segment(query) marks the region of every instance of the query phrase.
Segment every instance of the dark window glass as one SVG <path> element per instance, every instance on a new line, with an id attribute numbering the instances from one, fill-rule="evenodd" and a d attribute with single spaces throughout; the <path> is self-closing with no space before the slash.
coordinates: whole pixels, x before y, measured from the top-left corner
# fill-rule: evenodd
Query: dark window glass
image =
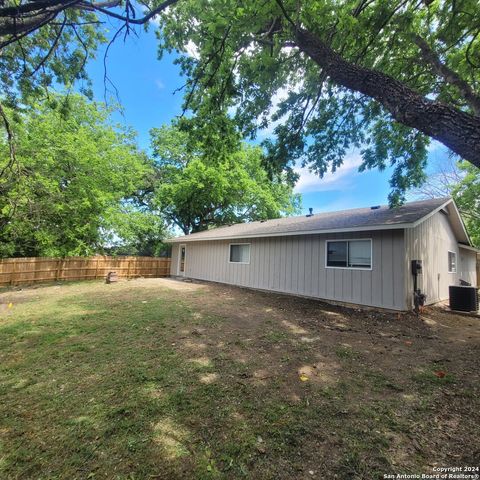
<path id="1" fill-rule="evenodd" d="M 249 263 L 250 259 L 250 244 L 231 244 L 230 247 L 230 262 L 237 263 Z"/>
<path id="2" fill-rule="evenodd" d="M 334 267 L 347 267 L 347 251 L 348 249 L 347 242 L 341 241 L 337 241 L 333 242 L 327 242 L 327 266 Z"/>
<path id="3" fill-rule="evenodd" d="M 327 267 L 360 268 L 370 269 L 372 264 L 371 255 L 371 240 L 350 240 L 348 241 L 331 241 L 327 242 Z"/>

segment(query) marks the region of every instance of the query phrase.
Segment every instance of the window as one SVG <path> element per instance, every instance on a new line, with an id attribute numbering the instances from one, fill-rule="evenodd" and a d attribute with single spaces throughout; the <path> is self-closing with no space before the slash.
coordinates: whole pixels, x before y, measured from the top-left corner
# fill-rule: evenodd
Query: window
<path id="1" fill-rule="evenodd" d="M 181 273 L 184 273 L 185 271 L 185 267 L 186 249 L 186 245 L 181 245 L 180 248 L 180 265 L 179 269 Z"/>
<path id="2" fill-rule="evenodd" d="M 451 273 L 456 273 L 456 253 L 451 251 L 449 251 L 448 254 L 448 272 Z"/>
<path id="3" fill-rule="evenodd" d="M 229 261 L 232 263 L 237 263 L 250 264 L 250 244 L 230 244 L 230 250 Z"/>
<path id="4" fill-rule="evenodd" d="M 347 267 L 348 247 L 348 242 L 327 242 L 327 266 L 332 267 Z"/>
<path id="5" fill-rule="evenodd" d="M 371 239 L 366 240 L 331 241 L 327 241 L 326 264 L 327 267 L 348 268 L 371 269 L 372 265 L 372 250 Z"/>

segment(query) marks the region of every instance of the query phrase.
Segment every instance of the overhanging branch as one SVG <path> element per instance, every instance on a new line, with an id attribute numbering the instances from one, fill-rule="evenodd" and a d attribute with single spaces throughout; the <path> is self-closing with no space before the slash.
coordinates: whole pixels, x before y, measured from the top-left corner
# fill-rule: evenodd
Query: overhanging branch
<path id="1" fill-rule="evenodd" d="M 377 101 L 387 109 L 395 120 L 407 126 L 414 128 L 439 141 L 463 158 L 480 168 L 480 117 L 472 115 L 454 107 L 435 101 L 427 99 L 399 81 L 381 72 L 356 65 L 347 61 L 339 55 L 316 35 L 304 29 L 297 29 L 295 33 L 297 47 L 321 67 L 333 82 L 349 89 L 363 94 Z"/>
<path id="2" fill-rule="evenodd" d="M 432 68 L 435 73 L 442 78 L 447 83 L 455 87 L 476 115 L 480 116 L 480 97 L 476 95 L 468 83 L 464 80 L 454 71 L 442 62 L 438 56 L 424 39 L 417 34 L 414 38 L 415 43 L 419 48 L 423 58 Z"/>
<path id="3" fill-rule="evenodd" d="M 153 9 L 141 18 L 136 18 L 132 15 L 133 7 L 130 0 L 127 0 L 125 7 L 126 16 L 111 9 L 121 6 L 120 0 L 116 0 L 103 2 L 90 2 L 82 0 L 39 0 L 13 7 L 6 7 L 0 8 L 0 37 L 4 37 L 0 42 L 0 49 L 16 41 L 20 38 L 33 32 L 53 19 L 59 13 L 68 9 L 75 9 L 87 11 L 94 11 L 129 24 L 141 25 L 146 23 L 170 6 L 178 2 L 180 0 L 166 0 L 157 7 Z"/>

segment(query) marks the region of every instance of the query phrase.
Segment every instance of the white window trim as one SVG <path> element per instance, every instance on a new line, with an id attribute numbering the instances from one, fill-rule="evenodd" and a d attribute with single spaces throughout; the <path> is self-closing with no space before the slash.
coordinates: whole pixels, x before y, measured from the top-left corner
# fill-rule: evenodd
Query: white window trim
<path id="1" fill-rule="evenodd" d="M 354 238 L 342 239 L 338 239 L 333 239 L 325 240 L 325 268 L 328 269 L 354 270 L 365 271 L 373 271 L 373 243 L 371 238 Z M 328 266 L 328 243 L 335 242 L 349 242 L 352 241 L 370 241 L 370 256 L 371 260 L 369 268 L 354 267 L 350 267 Z M 348 259 L 348 250 L 347 252 L 347 261 Z"/>
<path id="2" fill-rule="evenodd" d="M 251 243 L 231 243 L 229 244 L 228 255 L 228 263 L 232 264 L 243 265 L 248 265 L 250 264 L 251 254 Z M 248 251 L 249 253 L 248 258 L 248 262 L 233 262 L 230 260 L 231 256 L 231 249 L 232 245 L 249 245 L 250 247 Z"/>
<path id="3" fill-rule="evenodd" d="M 452 251 L 448 250 L 447 257 L 447 269 L 449 274 L 456 274 L 457 272 L 457 253 L 454 251 Z M 450 261 L 449 263 L 448 253 L 452 253 L 454 254 L 455 262 L 455 268 L 452 270 L 450 270 Z"/>
<path id="4" fill-rule="evenodd" d="M 176 274 L 179 276 L 185 276 L 187 253 L 187 248 L 186 244 L 180 244 L 179 247 L 178 255 L 177 270 L 178 273 Z M 183 273 L 180 269 L 181 263 L 181 255 L 182 247 L 185 247 L 184 269 Z"/>

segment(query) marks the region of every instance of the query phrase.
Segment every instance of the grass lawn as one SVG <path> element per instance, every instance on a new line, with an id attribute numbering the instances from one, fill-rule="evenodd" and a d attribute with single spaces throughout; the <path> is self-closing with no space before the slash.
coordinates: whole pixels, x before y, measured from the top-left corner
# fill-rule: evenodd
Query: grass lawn
<path id="1" fill-rule="evenodd" d="M 205 285 L 153 278 L 107 285 L 96 281 L 0 291 L 0 479 L 304 479 L 377 479 L 388 473 L 430 473 L 433 466 L 475 465 L 480 457 L 478 426 L 480 422 L 480 319 L 429 309 L 420 320 L 411 315 L 365 312 L 327 305 L 319 302 L 216 285 Z"/>

